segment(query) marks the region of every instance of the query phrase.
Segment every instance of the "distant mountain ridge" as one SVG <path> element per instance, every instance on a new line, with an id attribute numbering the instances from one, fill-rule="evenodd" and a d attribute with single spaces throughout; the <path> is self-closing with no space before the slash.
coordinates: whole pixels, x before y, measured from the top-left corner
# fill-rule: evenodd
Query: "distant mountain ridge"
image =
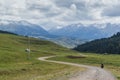
<path id="1" fill-rule="evenodd" d="M 99 39 L 89 42 L 85 43 L 86 44 L 79 45 L 75 48 L 73 49 L 75 50 L 83 52 L 87 52 L 102 53 L 106 53 L 104 54 L 108 53 L 115 54 L 120 54 L 120 32 L 118 32 L 118 33 L 114 35 L 111 37 L 107 38 Z"/>
<path id="2" fill-rule="evenodd" d="M 0 20 L 0 30 L 5 31 L 11 32 L 16 34 L 26 36 L 30 36 L 40 38 L 46 39 L 47 38 L 55 38 L 58 36 L 54 35 L 51 34 L 40 26 L 35 24 L 30 23 L 26 21 L 11 21 L 7 20 L 3 21 L 5 20 Z"/>
<path id="3" fill-rule="evenodd" d="M 19 35 L 30 36 L 43 39 L 48 40 L 63 46 L 65 47 L 69 47 L 72 48 L 81 43 L 82 43 L 81 40 L 78 39 L 73 39 L 70 37 L 56 36 L 56 34 L 51 34 L 47 31 L 42 28 L 41 26 L 34 24 L 32 24 L 26 21 L 4 21 L 0 20 L 0 30 L 11 32 Z M 77 40 L 77 43 L 76 41 Z"/>
<path id="4" fill-rule="evenodd" d="M 0 23 L 0 30 L 12 32 L 20 35 L 24 35 L 35 36 L 48 36 L 49 34 L 49 33 L 39 26 L 34 24 L 29 23 L 25 21 L 9 21 L 11 22 L 6 22 L 6 24 L 2 23 L 1 25 Z"/>
<path id="5" fill-rule="evenodd" d="M 17 35 L 17 34 L 10 32 L 0 30 L 0 34 L 10 34 Z"/>
<path id="6" fill-rule="evenodd" d="M 98 39 L 102 38 L 109 37 L 118 32 L 120 32 L 120 24 L 116 24 L 106 23 L 96 24 L 92 24 L 86 25 L 79 23 L 80 24 L 75 24 L 69 25 L 59 29 L 53 30 L 48 31 L 52 34 L 57 34 L 55 35 L 63 36 L 63 35 L 67 37 L 71 37 L 80 39 L 84 39 L 91 40 Z"/>
<path id="7" fill-rule="evenodd" d="M 66 26 L 60 29 L 52 29 L 48 31 L 47 31 L 40 26 L 35 24 L 30 23 L 26 21 L 14 21 L 4 20 L 0 20 L 0 30 L 11 32 L 17 34 L 26 36 L 30 36 L 38 38 L 42 38 L 43 39 L 48 40 L 61 45 L 69 48 L 72 48 L 76 46 L 84 43 L 84 42 L 92 40 L 97 39 L 108 37 L 115 33 L 120 31 L 120 24 L 112 24 L 108 23 L 104 24 L 97 24 L 85 25 L 78 23 L 80 24 L 74 24 Z"/>

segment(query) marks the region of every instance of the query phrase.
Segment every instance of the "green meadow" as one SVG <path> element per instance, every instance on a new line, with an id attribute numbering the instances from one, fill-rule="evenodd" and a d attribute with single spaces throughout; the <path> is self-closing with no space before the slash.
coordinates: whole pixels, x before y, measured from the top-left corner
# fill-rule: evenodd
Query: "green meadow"
<path id="1" fill-rule="evenodd" d="M 76 68 L 76 67 L 66 65 L 51 63 L 40 61 L 39 62 L 38 58 L 44 56 L 58 55 L 62 55 L 70 53 L 71 54 L 75 52 L 68 49 L 57 45 L 48 41 L 46 41 L 38 39 L 30 38 L 30 44 L 31 52 L 29 57 L 28 53 L 24 50 L 27 48 L 28 48 L 28 39 L 27 37 L 19 36 L 8 34 L 0 34 L 0 80 L 55 80 L 60 77 L 61 79 L 63 76 L 63 80 L 65 80 L 65 76 L 69 76 L 74 73 L 78 71 L 78 69 L 81 71 L 82 70 L 84 70 L 84 68 Z"/>
<path id="2" fill-rule="evenodd" d="M 56 55 L 56 57 L 50 59 L 55 60 L 69 62 L 81 64 L 91 65 L 100 67 L 101 62 L 102 63 L 105 65 L 105 69 L 109 70 L 120 80 L 120 55 L 107 55 L 88 53 L 81 53 L 62 47 L 51 42 L 42 40 L 40 39 L 30 38 L 30 46 L 31 50 L 30 57 L 28 54 L 25 50 L 27 47 L 28 49 L 28 38 L 26 37 L 8 34 L 0 34 L 0 80 L 56 80 L 59 78 L 63 80 L 67 80 L 67 77 L 65 76 L 69 76 L 72 75 L 78 71 L 82 71 L 86 69 L 82 68 L 80 68 L 72 66 L 65 65 L 52 63 L 40 61 L 37 59 L 40 57 L 47 56 Z M 27 58 L 29 57 L 29 59 Z"/>
<path id="3" fill-rule="evenodd" d="M 58 56 L 50 59 L 60 61 L 62 61 L 75 63 L 89 65 L 96 66 L 100 67 L 101 63 L 103 63 L 105 67 L 105 69 L 106 69 L 112 72 L 118 79 L 119 80 L 120 80 L 120 55 L 111 55 L 113 54 L 107 55 L 101 54 L 87 53 L 79 53 L 85 55 L 82 57 L 81 58 L 79 54 L 74 54 L 68 55 L 70 54 L 66 55 Z M 70 57 L 71 56 L 73 57 Z"/>

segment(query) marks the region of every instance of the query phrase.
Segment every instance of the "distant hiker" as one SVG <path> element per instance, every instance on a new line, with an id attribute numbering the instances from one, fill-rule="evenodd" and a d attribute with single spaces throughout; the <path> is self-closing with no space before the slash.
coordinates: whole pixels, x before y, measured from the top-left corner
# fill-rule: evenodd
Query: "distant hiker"
<path id="1" fill-rule="evenodd" d="M 104 68 L 104 64 L 101 64 L 101 68 Z"/>

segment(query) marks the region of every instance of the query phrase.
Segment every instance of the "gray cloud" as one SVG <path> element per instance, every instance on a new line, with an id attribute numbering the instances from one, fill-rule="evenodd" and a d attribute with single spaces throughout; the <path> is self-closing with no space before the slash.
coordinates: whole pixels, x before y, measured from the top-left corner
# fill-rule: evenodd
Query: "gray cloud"
<path id="1" fill-rule="evenodd" d="M 114 17 L 120 17 L 120 4 L 116 5 L 113 6 L 109 7 L 108 7 L 104 9 L 102 14 L 103 16 Z"/>
<path id="2" fill-rule="evenodd" d="M 61 0 L 63 1 L 59 0 L 54 0 L 55 4 L 60 7 L 63 7 L 68 8 L 72 5 L 70 4 L 73 4 L 73 0 L 68 0 L 70 1 L 66 0 Z"/>
<path id="3" fill-rule="evenodd" d="M 45 27 L 46 29 L 51 27 L 52 28 L 61 25 L 66 25 L 84 21 L 84 23 L 93 22 L 98 21 L 96 22 L 106 21 L 115 22 L 111 19 L 114 18 L 114 20 L 119 21 L 120 19 L 116 16 L 120 16 L 119 6 L 120 2 L 120 0 L 0 0 L 0 19 L 22 20 L 26 20 L 33 23 L 39 24 Z"/>

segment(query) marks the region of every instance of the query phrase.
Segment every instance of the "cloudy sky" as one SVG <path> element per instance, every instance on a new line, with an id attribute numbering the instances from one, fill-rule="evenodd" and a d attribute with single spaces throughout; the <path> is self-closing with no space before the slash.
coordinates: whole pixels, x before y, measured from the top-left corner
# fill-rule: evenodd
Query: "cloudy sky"
<path id="1" fill-rule="evenodd" d="M 71 24 L 80 23 L 88 24 L 93 23 L 103 23 L 107 22 L 116 23 L 120 23 L 120 0 L 0 0 L 0 19 L 3 20 L 18 20 L 16 21 L 22 20 L 26 20 L 30 22 L 38 24 L 42 26 L 44 26 L 44 28 L 49 29 L 51 28 L 63 26 Z"/>

